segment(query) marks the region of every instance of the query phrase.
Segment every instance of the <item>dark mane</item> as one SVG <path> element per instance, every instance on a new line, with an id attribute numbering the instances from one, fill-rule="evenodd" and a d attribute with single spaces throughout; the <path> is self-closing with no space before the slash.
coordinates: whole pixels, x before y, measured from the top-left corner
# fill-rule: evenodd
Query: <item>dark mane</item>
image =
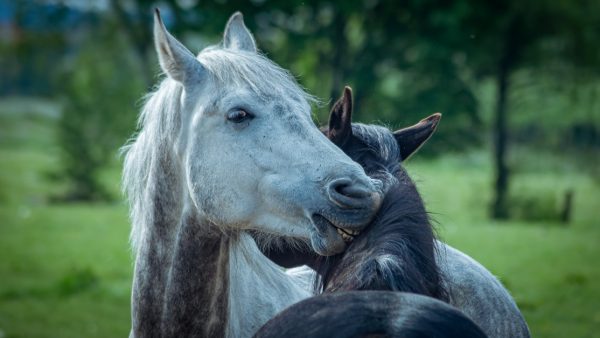
<path id="1" fill-rule="evenodd" d="M 353 124 L 353 137 L 341 147 L 349 156 L 363 167 L 368 175 L 386 180 L 387 191 L 381 208 L 373 222 L 359 235 L 355 237 L 344 253 L 329 257 L 319 257 L 315 265 L 320 275 L 315 284 L 318 291 L 376 290 L 404 291 L 421 294 L 447 301 L 447 295 L 442 285 L 440 273 L 435 260 L 435 235 L 423 202 L 414 184 L 400 163 L 399 148 L 390 131 L 381 127 Z"/>

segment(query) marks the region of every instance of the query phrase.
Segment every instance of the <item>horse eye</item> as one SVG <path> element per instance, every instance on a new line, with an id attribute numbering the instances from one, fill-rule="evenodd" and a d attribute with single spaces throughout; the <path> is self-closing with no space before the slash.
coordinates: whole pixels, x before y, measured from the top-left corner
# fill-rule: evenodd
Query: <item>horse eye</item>
<path id="1" fill-rule="evenodd" d="M 245 121 L 254 117 L 253 115 L 241 109 L 240 109 L 229 112 L 227 115 L 227 120 L 232 122 L 235 123 L 240 123 Z"/>

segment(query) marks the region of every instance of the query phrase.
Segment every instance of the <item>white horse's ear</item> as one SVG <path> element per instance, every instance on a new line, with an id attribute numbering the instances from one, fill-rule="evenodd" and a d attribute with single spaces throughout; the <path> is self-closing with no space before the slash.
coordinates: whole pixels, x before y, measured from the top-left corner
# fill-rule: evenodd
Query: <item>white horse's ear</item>
<path id="1" fill-rule="evenodd" d="M 234 49 L 255 52 L 257 51 L 256 43 L 252 35 L 245 25 L 244 22 L 242 13 L 236 12 L 229 19 L 225 28 L 223 40 L 223 47 L 230 49 Z"/>
<path id="2" fill-rule="evenodd" d="M 201 74 L 203 68 L 201 64 L 189 50 L 169 33 L 166 29 L 161 18 L 159 10 L 155 8 L 154 25 L 154 36 L 155 46 L 158 56 L 160 65 L 163 71 L 170 77 L 175 80 L 184 84 L 197 77 Z"/>

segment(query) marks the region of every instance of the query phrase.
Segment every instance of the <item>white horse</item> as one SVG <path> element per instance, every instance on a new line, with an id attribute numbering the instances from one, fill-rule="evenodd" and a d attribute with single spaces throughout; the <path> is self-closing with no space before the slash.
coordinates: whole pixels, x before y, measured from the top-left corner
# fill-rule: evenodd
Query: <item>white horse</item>
<path id="1" fill-rule="evenodd" d="M 147 100 L 140 117 L 141 132 L 127 149 L 124 171 L 124 187 L 129 199 L 133 226 L 131 240 L 136 255 L 132 295 L 132 337 L 155 337 L 210 336 L 247 337 L 282 309 L 308 296 L 308 292 L 261 253 L 248 232 L 298 238 L 311 243 L 312 248 L 322 256 L 342 252 L 347 246 L 338 231 L 356 231 L 362 229 L 373 217 L 380 205 L 383 193 L 380 181 L 368 177 L 361 168 L 325 137 L 312 123 L 309 103 L 311 99 L 288 73 L 257 52 L 254 40 L 239 13 L 233 15 L 226 26 L 222 44 L 204 49 L 196 57 L 166 31 L 157 10 L 155 17 L 155 43 L 161 67 L 167 77 Z"/>

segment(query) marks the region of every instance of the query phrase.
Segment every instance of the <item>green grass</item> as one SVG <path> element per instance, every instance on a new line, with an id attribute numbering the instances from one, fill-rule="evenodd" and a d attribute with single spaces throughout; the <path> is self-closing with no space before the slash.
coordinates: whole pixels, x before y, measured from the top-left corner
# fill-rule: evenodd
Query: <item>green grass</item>
<path id="1" fill-rule="evenodd" d="M 27 211 L 2 209 L 1 217 L 3 224 L 0 230 L 0 245 L 4 254 L 0 266 L 0 273 L 3 277 L 0 289 L 0 327 L 8 337 L 122 337 L 128 335 L 129 317 L 129 298 L 131 279 L 131 266 L 127 240 L 128 232 L 125 208 L 118 206 L 71 205 L 67 206 L 44 206 L 32 207 Z"/>
<path id="2" fill-rule="evenodd" d="M 126 208 L 121 201 L 110 204 L 51 204 L 52 197 L 61 194 L 65 185 L 53 178 L 59 171 L 59 150 L 54 141 L 54 119 L 52 114 L 30 114 L 21 111 L 11 112 L 0 111 L 0 208 L 0 337 L 123 337 L 128 334 L 130 325 L 129 306 L 132 264 L 128 241 L 129 227 Z M 118 167 L 103 173 L 113 193 L 118 185 Z"/>
<path id="3" fill-rule="evenodd" d="M 122 337 L 127 335 L 130 323 L 129 304 L 132 264 L 127 242 L 129 229 L 125 206 L 120 202 L 109 204 L 51 204 L 51 196 L 60 192 L 64 185 L 52 179 L 60 164 L 58 149 L 53 141 L 53 118 L 37 114 L 4 114 L 0 111 L 0 337 Z M 538 337 L 590 337 L 600 331 L 600 268 L 597 260 L 600 255 L 600 232 L 599 215 L 600 187 L 597 181 L 572 168 L 544 170 L 545 166 L 524 166 L 514 178 L 512 194 L 560 194 L 569 187 L 575 191 L 572 222 L 568 226 L 550 222 L 492 222 L 487 219 L 487 205 L 490 199 L 490 166 L 487 156 L 482 152 L 465 155 L 450 155 L 434 160 L 419 160 L 418 156 L 408 164 L 409 170 L 415 179 L 438 226 L 441 237 L 481 262 L 502 280 L 514 296 L 524 313 L 534 335 Z M 109 169 L 104 176 L 110 189 L 116 193 L 119 167 Z"/>
<path id="4" fill-rule="evenodd" d="M 575 192 L 572 222 L 567 225 L 556 222 L 526 222 L 520 221 L 494 222 L 487 219 L 487 206 L 491 198 L 490 164 L 483 152 L 467 155 L 451 156 L 429 161 L 417 161 L 407 164 L 409 171 L 416 180 L 433 218 L 439 223 L 438 228 L 441 237 L 449 243 L 475 258 L 495 274 L 511 292 L 524 314 L 535 337 L 592 337 L 600 330 L 600 266 L 597 261 L 600 256 L 600 187 L 596 180 L 571 170 L 566 174 L 560 171 L 520 172 L 513 180 L 514 193 L 561 193 L 571 187 Z"/>

